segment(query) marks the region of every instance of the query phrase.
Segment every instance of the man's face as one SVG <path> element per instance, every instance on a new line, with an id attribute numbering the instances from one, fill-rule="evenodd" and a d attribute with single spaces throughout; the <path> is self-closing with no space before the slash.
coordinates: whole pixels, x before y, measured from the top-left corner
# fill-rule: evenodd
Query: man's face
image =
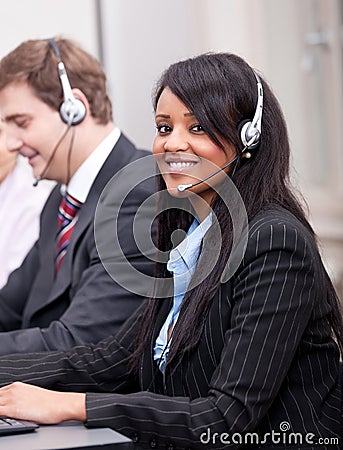
<path id="1" fill-rule="evenodd" d="M 0 114 L 7 125 L 7 147 L 10 152 L 18 152 L 28 158 L 29 162 L 33 169 L 34 176 L 37 177 L 43 173 L 46 168 L 53 150 L 66 128 L 66 124 L 62 122 L 58 112 L 50 107 L 35 95 L 26 82 L 8 84 L 4 89 L 0 90 Z M 43 178 L 55 180 L 64 183 L 67 171 L 67 150 L 71 136 L 67 136 L 60 144 Z"/>

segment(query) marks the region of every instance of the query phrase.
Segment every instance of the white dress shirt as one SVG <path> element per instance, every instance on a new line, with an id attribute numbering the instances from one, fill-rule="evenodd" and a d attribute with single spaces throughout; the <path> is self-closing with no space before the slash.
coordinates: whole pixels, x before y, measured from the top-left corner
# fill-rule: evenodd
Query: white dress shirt
<path id="1" fill-rule="evenodd" d="M 87 158 L 76 171 L 67 186 L 62 186 L 62 196 L 67 188 L 68 193 L 82 203 L 86 201 L 89 192 L 93 184 L 95 179 L 119 138 L 121 133 L 119 128 L 115 127 L 110 133 Z"/>
<path id="2" fill-rule="evenodd" d="M 39 234 L 39 218 L 42 209 L 52 188 L 56 183 L 43 180 L 37 187 L 33 187 L 34 177 L 30 166 L 27 160 L 19 155 L 14 169 L 3 181 L 0 185 L 0 215 L 1 219 L 0 232 L 0 288 L 6 284 L 9 274 L 15 269 L 20 266 L 26 255 L 37 239 Z"/>

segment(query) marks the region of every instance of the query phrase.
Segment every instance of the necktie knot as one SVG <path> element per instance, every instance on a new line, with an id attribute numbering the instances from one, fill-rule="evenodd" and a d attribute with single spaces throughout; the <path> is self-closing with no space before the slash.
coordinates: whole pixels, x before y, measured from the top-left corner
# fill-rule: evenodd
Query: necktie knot
<path id="1" fill-rule="evenodd" d="M 66 193 L 61 202 L 58 213 L 58 224 L 57 243 L 56 266 L 56 275 L 60 268 L 68 247 L 71 237 L 73 231 L 77 220 L 77 214 L 82 204 L 82 203 L 72 196 L 70 194 Z"/>
<path id="2" fill-rule="evenodd" d="M 59 230 L 63 228 L 69 224 L 75 217 L 80 208 L 82 203 L 80 202 L 74 197 L 67 193 L 66 193 L 61 202 L 58 213 L 58 226 Z"/>

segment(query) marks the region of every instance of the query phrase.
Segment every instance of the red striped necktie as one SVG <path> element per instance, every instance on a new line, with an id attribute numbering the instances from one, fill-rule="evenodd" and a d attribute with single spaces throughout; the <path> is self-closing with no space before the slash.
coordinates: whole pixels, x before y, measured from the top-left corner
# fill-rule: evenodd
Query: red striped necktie
<path id="1" fill-rule="evenodd" d="M 56 275 L 59 271 L 66 252 L 67 248 L 69 244 L 72 233 L 76 224 L 78 218 L 77 214 L 79 210 L 82 203 L 70 195 L 71 194 L 66 193 L 62 200 L 59 208 L 58 217 L 58 223 L 57 244 L 56 267 Z"/>

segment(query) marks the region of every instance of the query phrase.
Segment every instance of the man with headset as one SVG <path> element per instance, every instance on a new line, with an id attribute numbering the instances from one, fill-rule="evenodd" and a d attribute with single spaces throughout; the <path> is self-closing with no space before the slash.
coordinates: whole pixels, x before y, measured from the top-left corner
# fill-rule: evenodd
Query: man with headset
<path id="1" fill-rule="evenodd" d="M 29 351 L 64 350 L 76 345 L 98 341 L 104 337 L 113 334 L 142 301 L 142 297 L 123 286 L 107 273 L 98 254 L 94 233 L 94 216 L 99 198 L 106 184 L 124 166 L 146 155 L 144 151 L 136 149 L 113 123 L 111 103 L 106 92 L 106 77 L 99 63 L 90 55 L 72 41 L 56 37 L 48 40 L 31 40 L 24 42 L 0 61 L 0 115 L 8 125 L 8 146 L 10 151 L 18 152 L 29 159 L 37 184 L 42 179 L 56 180 L 58 184 L 50 196 L 42 212 L 40 236 L 22 264 L 10 277 L 7 284 L 0 290 L 0 354 L 21 353 Z M 153 193 L 153 181 L 147 181 L 134 189 L 128 199 L 122 202 L 117 225 L 118 234 L 122 233 L 122 251 L 130 264 L 143 273 L 150 275 L 153 263 L 139 251 L 130 228 L 138 206 Z"/>

